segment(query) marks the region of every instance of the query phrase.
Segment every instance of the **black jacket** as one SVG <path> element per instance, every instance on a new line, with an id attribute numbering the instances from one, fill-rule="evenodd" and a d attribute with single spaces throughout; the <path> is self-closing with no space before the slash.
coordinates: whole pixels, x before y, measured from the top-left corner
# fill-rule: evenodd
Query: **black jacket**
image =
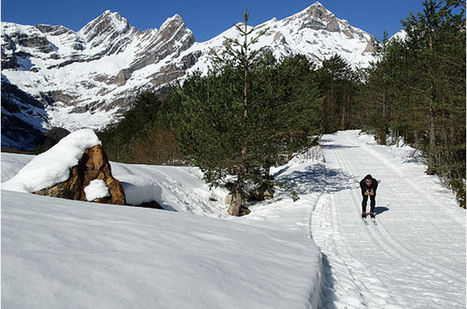
<path id="1" fill-rule="evenodd" d="M 378 186 L 378 182 L 376 179 L 372 178 L 372 182 L 370 186 L 366 185 L 365 178 L 360 181 L 360 186 L 362 195 L 364 195 L 367 190 L 371 190 L 371 188 L 376 196 L 376 191 Z"/>

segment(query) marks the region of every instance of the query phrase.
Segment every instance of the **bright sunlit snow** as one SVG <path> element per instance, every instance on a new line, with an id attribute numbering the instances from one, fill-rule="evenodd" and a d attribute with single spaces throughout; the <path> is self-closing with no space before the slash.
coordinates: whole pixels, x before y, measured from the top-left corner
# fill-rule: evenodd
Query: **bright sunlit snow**
<path id="1" fill-rule="evenodd" d="M 120 164 L 112 162 L 112 172 L 123 184 L 127 197 L 156 200 L 169 211 L 65 200 L 6 190 L 4 184 L 27 164 L 40 157 L 2 153 L 2 306 L 10 308 L 239 308 L 465 308 L 466 265 L 465 210 L 457 207 L 454 195 L 442 186 L 438 178 L 424 174 L 425 166 L 419 154 L 410 147 L 377 146 L 372 137 L 354 130 L 323 136 L 321 146 L 272 171 L 277 179 L 296 190 L 300 198 L 295 204 L 289 195 L 278 189 L 273 200 L 248 205 L 252 214 L 240 218 L 228 217 L 223 199 L 227 191 L 222 187 L 212 190 L 203 182 L 201 172 L 195 168 Z M 361 198 L 357 182 L 369 172 L 380 181 L 377 193 L 377 224 L 365 225 L 360 217 Z"/>
<path id="2" fill-rule="evenodd" d="M 110 196 L 109 190 L 108 189 L 104 181 L 100 179 L 95 179 L 90 182 L 89 185 L 84 188 L 85 195 L 87 201 L 92 201 L 96 199 L 105 197 Z"/>

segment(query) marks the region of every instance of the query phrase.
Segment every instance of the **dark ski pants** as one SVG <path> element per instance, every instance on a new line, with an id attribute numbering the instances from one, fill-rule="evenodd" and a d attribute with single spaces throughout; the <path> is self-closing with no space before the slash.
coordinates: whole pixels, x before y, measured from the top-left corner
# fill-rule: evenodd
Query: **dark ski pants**
<path id="1" fill-rule="evenodd" d="M 368 199 L 369 196 L 370 198 L 370 211 L 373 212 L 375 211 L 375 203 L 376 205 L 375 199 L 376 195 L 363 195 L 362 208 L 362 212 L 366 212 L 367 205 Z"/>

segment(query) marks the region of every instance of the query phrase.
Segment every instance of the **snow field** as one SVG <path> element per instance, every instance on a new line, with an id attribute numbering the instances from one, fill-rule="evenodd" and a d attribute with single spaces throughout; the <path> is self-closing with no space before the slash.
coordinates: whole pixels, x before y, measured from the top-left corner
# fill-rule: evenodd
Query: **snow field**
<path id="1" fill-rule="evenodd" d="M 317 307 L 321 300 L 320 296 L 322 267 L 320 254 L 315 244 L 302 234 L 302 229 L 293 222 L 298 229 L 287 231 L 276 228 L 257 227 L 208 217 L 225 217 L 226 205 L 209 199 L 225 197 L 226 189 L 210 190 L 202 180 L 200 170 L 193 168 L 163 167 L 112 163 L 113 175 L 120 179 L 128 196 L 144 198 L 156 197 L 159 203 L 168 209 L 177 210 L 177 213 L 130 207 L 112 206 L 58 199 L 2 190 L 3 299 L 1 304 L 7 307 L 23 308 L 34 307 L 83 307 L 116 308 L 141 307 L 174 308 L 190 306 L 194 308 L 232 308 L 291 307 L 298 308 Z M 2 154 L 2 182 L 6 181 L 36 157 Z M 190 213 L 204 214 L 196 217 Z"/>
<path id="2" fill-rule="evenodd" d="M 2 303 L 5 307 L 26 308 L 32 306 L 121 308 L 138 307 L 177 308 L 317 308 L 465 308 L 465 270 L 466 266 L 465 211 L 457 207 L 453 194 L 442 187 L 436 177 L 424 175 L 424 166 L 416 152 L 410 147 L 388 147 L 375 145 L 374 138 L 354 130 L 323 136 L 321 150 L 294 159 L 286 165 L 272 170 L 278 180 L 294 188 L 301 199 L 294 203 L 287 193 L 278 188 L 273 200 L 248 204 L 252 214 L 239 218 L 226 216 L 225 188 L 210 189 L 202 180 L 202 173 L 196 168 L 135 165 L 112 163 L 112 172 L 123 184 L 127 198 L 138 200 L 154 199 L 166 209 L 176 212 L 63 200 L 10 191 L 2 190 Z M 357 182 L 368 173 L 381 180 L 377 193 L 377 225 L 364 225 L 360 216 L 361 198 Z M 35 156 L 2 154 L 2 185 L 13 176 Z"/>
<path id="3" fill-rule="evenodd" d="M 2 190 L 2 284 L 2 305 L 6 307 L 23 308 L 39 307 L 160 308 L 220 308 L 243 308 L 280 307 L 307 308 L 311 302 L 315 308 L 318 303 L 320 256 L 314 244 L 305 238 L 295 237 L 289 233 L 239 224 L 227 221 L 179 213 L 129 207 L 119 207 L 64 200 Z"/>

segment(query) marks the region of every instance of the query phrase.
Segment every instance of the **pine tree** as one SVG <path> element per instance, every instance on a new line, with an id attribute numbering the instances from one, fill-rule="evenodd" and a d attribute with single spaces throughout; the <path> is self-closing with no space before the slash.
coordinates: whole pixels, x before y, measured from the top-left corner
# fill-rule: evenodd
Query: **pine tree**
<path id="1" fill-rule="evenodd" d="M 321 82 L 320 89 L 324 97 L 323 108 L 323 117 L 325 132 L 330 133 L 340 130 L 350 129 L 353 121 L 352 116 L 352 107 L 354 104 L 354 97 L 356 90 L 356 77 L 355 73 L 344 59 L 338 55 L 332 57 L 323 61 L 320 71 L 320 80 Z"/>
<path id="2" fill-rule="evenodd" d="M 359 119 L 360 126 L 373 131 L 379 143 L 384 145 L 387 143 L 386 136 L 390 132 L 389 127 L 391 119 L 390 107 L 391 101 L 391 97 L 389 85 L 389 76 L 387 72 L 390 68 L 387 61 L 383 56 L 387 53 L 388 39 L 388 34 L 385 30 L 377 48 L 375 55 L 378 61 L 371 63 L 370 67 L 364 70 L 364 83 L 360 85 L 357 97 L 358 102 L 355 111 L 355 113 Z M 368 102 L 371 102 L 370 108 Z"/>
<path id="3" fill-rule="evenodd" d="M 243 25 L 237 25 L 241 40 L 231 39 L 227 40 L 223 53 L 214 55 L 217 65 L 204 77 L 199 72 L 187 78 L 174 97 L 179 97 L 183 111 L 174 118 L 173 123 L 177 131 L 183 152 L 192 162 L 203 170 L 207 181 L 214 184 L 224 180 L 227 175 L 235 176 L 235 181 L 229 187 L 233 198 L 229 213 L 236 216 L 241 215 L 244 211 L 242 207 L 251 186 L 271 187 L 269 167 L 286 162 L 289 153 L 301 150 L 309 145 L 318 134 L 315 128 L 320 108 L 319 94 L 316 89 L 317 83 L 312 81 L 310 64 L 305 58 L 286 61 L 281 64 L 275 61 L 271 54 L 250 50 L 263 31 L 258 33 L 247 25 L 249 14 L 245 11 Z M 286 72 L 293 73 L 292 80 Z M 290 87 L 295 87 L 296 91 L 291 91 Z"/>
<path id="4" fill-rule="evenodd" d="M 411 52 L 412 63 L 410 67 L 414 80 L 412 84 L 413 93 L 417 92 L 419 108 L 424 109 L 425 130 L 421 130 L 425 138 L 422 144 L 422 148 L 427 158 L 429 174 L 437 174 L 443 176 L 451 186 L 456 187 L 460 193 L 459 199 L 465 204 L 465 185 L 459 185 L 465 177 L 465 88 L 466 84 L 465 75 L 465 25 L 464 8 L 459 6 L 459 1 L 442 1 L 428 0 L 423 2 L 424 10 L 415 14 L 410 14 L 403 24 L 408 34 L 407 46 Z"/>
<path id="5" fill-rule="evenodd" d="M 240 162 L 237 166 L 237 180 L 232 190 L 232 195 L 238 199 L 236 206 L 231 211 L 233 215 L 239 215 L 240 211 L 240 205 L 242 205 L 242 197 L 245 190 L 245 182 L 248 177 L 251 161 L 249 151 L 249 144 L 251 144 L 252 134 L 251 127 L 249 124 L 251 118 L 250 114 L 249 85 L 250 87 L 249 75 L 253 65 L 258 55 L 261 51 L 260 49 L 252 50 L 252 47 L 267 30 L 267 29 L 255 33 L 255 27 L 248 27 L 249 14 L 246 7 L 243 15 L 244 25 L 233 24 L 240 36 L 241 40 L 234 38 L 225 38 L 223 54 L 219 55 L 213 51 L 215 65 L 219 68 L 230 66 L 242 73 L 241 79 L 243 83 L 242 117 L 238 128 L 242 136 L 237 141 L 241 148 Z"/>

